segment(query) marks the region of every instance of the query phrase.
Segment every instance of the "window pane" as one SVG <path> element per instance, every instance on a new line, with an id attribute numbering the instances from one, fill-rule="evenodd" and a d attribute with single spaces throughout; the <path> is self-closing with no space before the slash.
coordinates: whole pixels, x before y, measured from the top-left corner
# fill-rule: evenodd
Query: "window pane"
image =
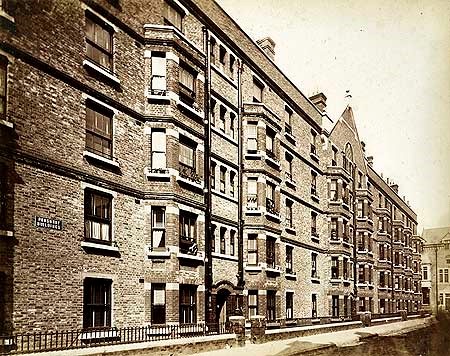
<path id="1" fill-rule="evenodd" d="M 0 67 L 0 95 L 2 96 L 6 96 L 6 82 L 7 78 L 6 74 L 6 70 L 4 67 Z"/>
<path id="2" fill-rule="evenodd" d="M 179 159 L 180 163 L 190 167 L 194 167 L 194 149 L 182 143 L 180 143 L 180 154 Z"/>
<path id="3" fill-rule="evenodd" d="M 255 179 L 249 179 L 248 182 L 248 194 L 251 195 L 256 195 L 257 193 L 257 180 Z"/>

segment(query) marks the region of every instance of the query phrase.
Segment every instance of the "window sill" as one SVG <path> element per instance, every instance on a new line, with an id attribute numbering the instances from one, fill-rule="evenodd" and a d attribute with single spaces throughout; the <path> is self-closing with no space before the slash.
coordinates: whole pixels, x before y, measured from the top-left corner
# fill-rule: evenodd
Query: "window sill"
<path id="1" fill-rule="evenodd" d="M 279 170 L 280 166 L 280 161 L 274 158 L 272 158 L 266 155 L 265 158 L 266 161 L 274 166 L 276 166 Z"/>
<path id="2" fill-rule="evenodd" d="M 330 283 L 334 283 L 336 284 L 341 282 L 341 279 L 339 278 L 331 278 L 330 281 Z"/>
<path id="3" fill-rule="evenodd" d="M 14 235 L 14 232 L 10 230 L 0 230 L 0 236 L 11 237 L 15 236 Z"/>
<path id="4" fill-rule="evenodd" d="M 195 261 L 204 262 L 204 257 L 200 255 L 195 255 L 187 254 L 179 252 L 177 254 L 177 258 L 182 259 L 194 260 Z"/>
<path id="5" fill-rule="evenodd" d="M 262 211 L 260 208 L 252 209 L 247 208 L 246 211 L 246 215 L 262 215 L 263 212 Z"/>
<path id="6" fill-rule="evenodd" d="M 110 80 L 117 84 L 120 84 L 120 80 L 114 74 L 110 73 L 106 70 L 102 68 L 93 62 L 87 59 L 86 59 L 84 60 L 83 61 L 83 66 L 88 67 L 93 70 Z"/>
<path id="7" fill-rule="evenodd" d="M 285 231 L 290 234 L 295 235 L 296 235 L 296 230 L 294 228 L 290 227 L 285 227 Z"/>
<path id="8" fill-rule="evenodd" d="M 291 179 L 286 178 L 285 181 L 285 183 L 286 185 L 291 187 L 295 189 L 297 185 L 295 181 Z"/>
<path id="9" fill-rule="evenodd" d="M 265 213 L 266 217 L 279 222 L 281 221 L 281 217 L 279 213 L 277 214 L 271 213 L 266 211 Z"/>
<path id="10" fill-rule="evenodd" d="M 266 272 L 269 273 L 281 274 L 281 268 L 280 266 L 276 266 L 274 267 L 266 267 Z"/>
<path id="11" fill-rule="evenodd" d="M 285 273 L 285 278 L 290 279 L 297 279 L 297 276 L 295 272 L 291 272 L 293 273 Z"/>
<path id="12" fill-rule="evenodd" d="M 150 250 L 147 253 L 148 259 L 150 259 L 157 258 L 155 259 L 162 258 L 170 258 L 171 254 L 169 250 L 152 250 L 148 249 Z"/>
<path id="13" fill-rule="evenodd" d="M 317 202 L 320 202 L 320 200 L 319 196 L 315 194 L 311 194 L 311 199 Z"/>
<path id="14" fill-rule="evenodd" d="M 294 146 L 296 144 L 296 140 L 294 136 L 292 134 L 288 133 L 285 132 L 285 136 L 287 140 L 288 139 Z"/>
<path id="15" fill-rule="evenodd" d="M 120 167 L 119 163 L 116 162 L 110 159 L 108 159 L 96 154 L 89 151 L 83 151 L 83 156 L 86 157 L 91 158 L 98 161 L 109 165 L 114 167 L 118 168 Z"/>
<path id="16" fill-rule="evenodd" d="M 213 68 L 219 75 L 236 89 L 237 89 L 237 84 L 234 80 L 224 73 L 223 69 L 220 69 L 222 68 L 216 66 L 215 64 L 211 64 L 211 68 Z"/>
<path id="17" fill-rule="evenodd" d="M 212 189 L 212 193 L 223 198 L 233 202 L 235 203 L 239 203 L 238 202 L 237 198 L 234 197 L 230 195 L 229 197 L 227 194 L 226 194 L 215 189 Z"/>
<path id="18" fill-rule="evenodd" d="M 0 120 L 0 125 L 3 125 L 11 129 L 15 128 L 14 127 L 14 124 L 11 122 L 1 119 Z"/>
<path id="19" fill-rule="evenodd" d="M 320 241 L 319 236 L 311 235 L 311 240 L 314 242 L 319 243 Z"/>
<path id="20" fill-rule="evenodd" d="M 248 152 L 248 150 L 245 154 L 245 158 L 249 159 L 258 160 L 262 159 L 263 158 L 263 154 L 262 153 L 257 151 L 255 152 Z"/>
<path id="21" fill-rule="evenodd" d="M 238 261 L 238 257 L 231 255 L 224 254 L 215 252 L 212 252 L 212 255 L 213 257 L 225 260 L 236 261 L 236 262 Z"/>
<path id="22" fill-rule="evenodd" d="M 170 102 L 171 99 L 167 92 L 167 90 L 164 94 L 160 95 L 156 94 L 151 94 L 149 88 L 149 90 L 146 94 L 146 98 L 150 101 L 165 101 Z"/>
<path id="23" fill-rule="evenodd" d="M 245 266 L 245 271 L 252 272 L 260 272 L 262 271 L 262 267 L 257 265 L 253 266 Z"/>
<path id="24" fill-rule="evenodd" d="M 317 163 L 319 162 L 319 158 L 317 154 L 311 152 L 310 155 L 311 159 Z"/>
<path id="25" fill-rule="evenodd" d="M 311 282 L 315 284 L 320 284 L 320 278 L 315 277 L 311 277 Z"/>
<path id="26" fill-rule="evenodd" d="M 161 169 L 160 172 L 155 172 L 157 171 L 152 172 L 152 170 L 150 167 L 146 167 L 144 171 L 145 176 L 150 180 L 170 180 L 170 173 L 168 169 Z"/>
<path id="27" fill-rule="evenodd" d="M 104 250 L 110 251 L 119 252 L 119 250 L 117 246 L 113 246 L 99 243 L 83 241 L 82 240 L 81 245 L 82 247 L 87 248 L 91 248 L 95 249 Z"/>
<path id="28" fill-rule="evenodd" d="M 0 17 L 2 17 L 6 19 L 8 21 L 12 23 L 15 23 L 15 21 L 14 17 L 13 17 L 5 12 L 4 10 L 0 9 Z"/>
<path id="29" fill-rule="evenodd" d="M 180 177 L 182 176 L 177 175 L 177 181 L 180 182 L 184 183 L 200 190 L 203 190 L 203 186 L 202 182 L 198 183 L 193 181 L 186 178 Z"/>
<path id="30" fill-rule="evenodd" d="M 181 108 L 185 109 L 191 113 L 195 115 L 203 120 L 205 115 L 203 111 L 198 111 L 196 110 L 192 107 L 186 104 L 180 100 L 178 98 L 177 103 L 177 105 L 183 107 Z"/>
<path id="31" fill-rule="evenodd" d="M 238 142 L 235 139 L 228 135 L 224 132 L 222 130 L 218 129 L 214 126 L 211 126 L 211 131 L 215 133 L 228 141 L 234 145 L 238 146 Z"/>

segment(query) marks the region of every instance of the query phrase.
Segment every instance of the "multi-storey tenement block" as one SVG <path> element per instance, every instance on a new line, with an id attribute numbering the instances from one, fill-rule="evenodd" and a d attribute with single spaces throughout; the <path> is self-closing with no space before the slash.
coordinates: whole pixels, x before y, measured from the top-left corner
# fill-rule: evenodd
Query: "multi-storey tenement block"
<path id="1" fill-rule="evenodd" d="M 359 139 L 352 109 L 350 104 L 330 131 L 326 145 L 329 159 L 327 170 L 328 191 L 329 255 L 331 267 L 330 290 L 332 316 L 348 316 L 354 299 L 354 312 L 370 311 L 376 313 L 395 312 L 399 310 L 417 311 L 421 304 L 420 277 L 420 242 L 414 237 L 416 233 L 416 216 L 407 203 L 398 196 L 398 185 L 383 180 L 372 168 L 373 157 L 366 157 L 364 143 Z M 324 108 L 326 98 L 319 95 L 315 97 Z"/>
<path id="2" fill-rule="evenodd" d="M 349 317 L 352 312 L 370 310 L 380 313 L 418 306 L 416 287 L 420 290 L 420 259 L 411 247 L 417 216 L 373 170 L 359 140 L 350 107 L 330 132 L 323 129 L 325 97 L 322 93 L 307 99 L 274 64 L 274 43 L 269 37 L 254 43 L 214 1 L 165 1 L 57 0 L 41 4 L 0 2 L 0 298 L 0 333 L 103 327 L 226 322 L 231 314 L 264 315 L 269 322 L 304 317 Z"/>
<path id="3" fill-rule="evenodd" d="M 422 259 L 422 294 L 423 306 L 430 309 L 434 312 L 441 310 L 450 310 L 450 245 L 450 227 L 437 228 L 424 229 L 421 238 L 423 244 Z"/>

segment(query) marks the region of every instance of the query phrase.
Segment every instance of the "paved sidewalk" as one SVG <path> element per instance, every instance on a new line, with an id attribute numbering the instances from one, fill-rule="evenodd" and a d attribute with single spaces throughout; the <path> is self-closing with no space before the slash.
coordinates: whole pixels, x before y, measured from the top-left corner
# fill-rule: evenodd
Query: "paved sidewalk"
<path id="1" fill-rule="evenodd" d="M 273 355 L 282 356 L 294 355 L 303 352 L 325 348 L 335 345 L 339 347 L 344 346 L 356 345 L 366 338 L 381 336 L 391 336 L 401 334 L 425 327 L 433 323 L 434 317 L 427 317 L 400 322 L 392 323 L 328 333 L 275 341 L 261 344 L 253 344 L 247 343 L 245 347 L 240 348 L 236 347 L 194 354 L 198 356 L 251 356 L 255 355 L 262 356 L 269 356 Z"/>

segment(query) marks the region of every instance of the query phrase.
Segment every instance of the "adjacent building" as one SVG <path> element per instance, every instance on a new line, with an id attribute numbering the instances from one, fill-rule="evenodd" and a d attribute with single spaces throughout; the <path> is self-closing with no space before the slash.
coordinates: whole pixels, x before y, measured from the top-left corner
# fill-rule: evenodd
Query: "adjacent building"
<path id="1" fill-rule="evenodd" d="M 231 314 L 264 315 L 269 323 L 298 318 L 347 318 L 358 312 L 388 313 L 403 310 L 413 311 L 421 308 L 420 238 L 416 236 L 417 215 L 398 194 L 398 186 L 377 175 L 359 137 L 350 104 L 333 126 L 325 111 L 327 98 L 321 93 L 308 98 L 275 65 L 275 44 L 269 37 L 255 42 L 213 1 L 78 0 L 31 3 L 0 1 L 0 14 L 0 333 L 152 325 L 226 322 Z"/>
<path id="2" fill-rule="evenodd" d="M 422 288 L 423 306 L 432 310 L 434 313 L 441 309 L 446 310 L 450 310 L 450 283 L 449 279 L 450 261 L 450 227 L 444 227 L 442 228 L 434 228 L 424 229 L 422 235 L 423 242 L 422 263 Z"/>

